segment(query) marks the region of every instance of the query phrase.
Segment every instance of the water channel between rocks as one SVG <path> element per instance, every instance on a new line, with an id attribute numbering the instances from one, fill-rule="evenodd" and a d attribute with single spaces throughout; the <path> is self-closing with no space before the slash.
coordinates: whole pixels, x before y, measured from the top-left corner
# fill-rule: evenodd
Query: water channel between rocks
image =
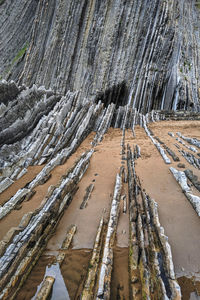
<path id="1" fill-rule="evenodd" d="M 64 214 L 55 232 L 49 241 L 46 250 L 33 269 L 26 282 L 17 296 L 16 300 L 30 299 L 34 296 L 44 276 L 46 270 L 47 274 L 52 272 L 56 275 L 56 279 L 51 299 L 62 299 L 64 291 L 68 291 L 70 299 L 78 299 L 85 281 L 97 229 L 101 216 L 108 220 L 115 182 L 116 173 L 120 171 L 120 165 L 122 164 L 121 147 L 122 130 L 109 129 L 102 142 L 98 144 L 93 155 L 88 169 L 79 184 L 78 189 L 70 205 Z M 172 249 L 173 260 L 177 277 L 183 294 L 183 300 L 190 299 L 199 299 L 200 291 L 200 283 L 197 281 L 200 269 L 200 220 L 192 207 L 180 189 L 169 170 L 169 166 L 165 164 L 157 150 L 142 128 L 136 127 L 134 139 L 131 131 L 126 131 L 125 142 L 132 146 L 138 144 L 141 150 L 141 156 L 136 163 L 136 172 L 140 179 L 142 188 L 158 203 L 158 210 L 161 224 L 164 228 Z M 128 248 L 129 230 L 129 221 L 128 210 L 125 215 L 121 204 L 117 235 L 116 245 L 114 249 L 114 258 L 111 285 L 111 299 L 121 299 L 121 294 L 124 299 L 129 299 L 129 268 L 128 264 L 129 252 Z M 30 201 L 22 204 L 19 210 L 12 211 L 8 216 L 0 221 L 2 238 L 11 226 L 17 226 L 24 213 L 36 209 L 41 202 L 51 184 L 55 184 L 58 180 L 74 162 L 77 157 L 85 150 L 90 148 L 90 143 L 94 136 L 92 132 L 65 164 L 57 167 L 52 173 L 52 177 L 42 186 L 36 187 L 36 193 Z M 192 135 L 199 137 L 199 122 L 188 123 L 171 121 L 153 124 L 150 127 L 154 134 L 165 142 L 179 157 L 186 167 L 192 169 L 200 179 L 199 171 L 193 167 L 183 158 L 174 145 L 175 141 L 168 135 L 168 131 L 180 131 L 186 135 L 190 135 L 192 130 Z M 61 268 L 55 265 L 48 269 L 57 254 L 66 234 L 66 230 L 72 224 L 76 224 L 77 230 L 73 240 L 73 247 L 67 251 L 66 256 Z M 80 209 L 85 191 L 90 184 L 94 184 L 94 188 L 88 201 L 87 205 L 84 209 Z M 2 203 L 9 196 L 15 193 L 16 186 L 13 185 L 2 194 Z M 18 189 L 24 180 L 30 181 L 32 175 L 28 174 L 16 183 Z M 29 171 L 39 173 L 40 167 L 36 166 Z M 123 193 L 127 194 L 127 188 L 125 184 Z M 172 162 L 172 166 L 177 167 L 177 162 Z"/>

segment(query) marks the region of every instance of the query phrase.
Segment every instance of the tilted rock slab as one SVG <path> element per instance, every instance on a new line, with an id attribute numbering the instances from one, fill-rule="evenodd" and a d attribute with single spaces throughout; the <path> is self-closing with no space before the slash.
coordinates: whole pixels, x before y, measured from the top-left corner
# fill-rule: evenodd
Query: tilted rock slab
<path id="1" fill-rule="evenodd" d="M 31 216 L 27 215 L 28 221 L 27 226 L 25 220 L 23 222 L 25 227 L 14 231 L 11 239 L 9 239 L 9 243 L 3 252 L 0 258 L 0 288 L 1 290 L 0 299 L 13 299 L 16 293 L 25 280 L 32 268 L 44 249 L 48 240 L 55 229 L 64 211 L 65 207 L 69 204 L 76 189 L 77 184 L 85 172 L 89 164 L 90 159 L 94 151 L 92 150 L 83 154 L 66 176 L 63 177 L 57 187 L 51 190 L 46 199 L 42 202 L 40 207 Z"/>

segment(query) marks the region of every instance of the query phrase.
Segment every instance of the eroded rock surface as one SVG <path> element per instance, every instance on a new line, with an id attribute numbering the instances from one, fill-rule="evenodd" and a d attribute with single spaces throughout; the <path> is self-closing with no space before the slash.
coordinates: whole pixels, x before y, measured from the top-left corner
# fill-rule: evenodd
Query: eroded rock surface
<path id="1" fill-rule="evenodd" d="M 30 299 L 35 295 L 36 299 L 46 299 L 51 292 L 53 298 L 82 299 L 182 299 L 186 299 L 185 287 L 179 276 L 192 276 L 197 281 L 200 276 L 199 237 L 200 215 L 200 160 L 199 156 L 200 138 L 200 85 L 199 50 L 200 42 L 199 3 L 193 0 L 168 1 L 156 0 L 113 1 L 33 0 L 23 1 L 0 0 L 0 206 L 0 225 L 1 229 L 0 254 L 0 299 Z M 49 269 L 41 255 L 52 259 Z M 36 272 L 41 264 L 46 268 L 46 272 Z M 75 250 L 82 251 L 80 255 L 73 257 Z M 38 292 L 36 277 L 41 285 Z M 82 261 L 86 251 L 87 260 Z M 192 287 L 197 289 L 193 281 Z"/>
<path id="2" fill-rule="evenodd" d="M 93 100 L 103 98 L 107 106 L 111 101 L 123 105 L 128 102 L 140 111 L 144 113 L 153 109 L 187 109 L 199 112 L 199 42 L 199 8 L 195 0 L 167 1 L 154 0 L 150 2 L 146 1 L 114 1 L 110 3 L 105 0 L 101 1 L 66 1 L 62 0 L 40 1 L 7 1 L 0 5 L 0 41 L 0 57 L 1 61 L 0 74 L 4 79 L 12 79 L 29 86 L 33 84 L 41 85 L 63 94 L 68 90 L 74 91 L 81 90 L 80 97 L 88 97 Z"/>

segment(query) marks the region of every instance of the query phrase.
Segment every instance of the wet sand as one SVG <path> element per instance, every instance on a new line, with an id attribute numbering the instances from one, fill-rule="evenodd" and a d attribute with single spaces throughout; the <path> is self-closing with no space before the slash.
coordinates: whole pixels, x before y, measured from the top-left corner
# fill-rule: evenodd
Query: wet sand
<path id="1" fill-rule="evenodd" d="M 196 281 L 194 277 L 190 278 L 184 277 L 180 277 L 179 279 L 178 277 L 178 282 L 181 287 L 182 293 L 182 300 L 198 300 L 200 297 L 200 281 Z"/>
<path id="2" fill-rule="evenodd" d="M 174 265 L 177 276 L 188 275 L 193 274 L 200 275 L 200 220 L 193 208 L 184 195 L 180 187 L 173 177 L 169 169 L 170 166 L 177 168 L 177 162 L 172 161 L 172 165 L 166 165 L 154 145 L 145 135 L 143 129 L 137 127 L 136 132 L 136 138 L 135 142 L 141 147 L 141 152 L 142 156 L 136 163 L 136 171 L 140 178 L 142 186 L 150 196 L 157 201 L 160 221 L 165 230 L 165 234 L 168 236 L 172 251 Z M 170 131 L 179 131 L 186 135 L 186 133 L 198 137 L 199 135 L 200 122 L 195 122 L 194 128 L 192 123 L 185 122 L 163 122 L 151 124 L 150 127 L 155 135 L 156 135 L 179 156 L 180 162 L 185 164 L 186 168 L 192 169 L 198 176 L 200 179 L 200 171 L 194 168 L 181 156 L 176 147 L 172 147 L 176 141 L 167 134 Z M 196 190 L 194 194 L 199 194 Z"/>
<path id="3" fill-rule="evenodd" d="M 86 278 L 87 274 L 88 267 L 92 252 L 90 249 L 83 249 L 79 250 L 69 250 L 64 261 L 62 266 L 61 269 L 70 298 L 71 299 L 77 299 L 80 294 L 83 287 L 84 282 Z"/>
<path id="4" fill-rule="evenodd" d="M 129 299 L 129 283 L 128 262 L 129 252 L 128 248 L 124 248 L 116 247 L 115 246 L 114 251 L 113 270 L 112 274 L 111 287 L 111 295 L 110 299 Z"/>
<path id="5" fill-rule="evenodd" d="M 2 205 L 12 197 L 19 189 L 24 188 L 24 186 L 35 178 L 41 170 L 42 170 L 43 166 L 29 166 L 27 170 L 27 173 L 19 179 L 17 180 L 8 188 L 2 193 L 0 195 L 0 205 Z"/>
<path id="6" fill-rule="evenodd" d="M 18 226 L 24 214 L 35 211 L 40 205 L 47 193 L 48 189 L 51 185 L 56 185 L 59 181 L 63 175 L 67 173 L 68 169 L 70 169 L 81 154 L 87 150 L 91 148 L 91 142 L 95 134 L 91 133 L 83 142 L 74 154 L 62 165 L 57 166 L 51 173 L 52 176 L 50 178 L 45 184 L 37 186 L 35 189 L 36 193 L 28 202 L 23 202 L 21 205 L 21 209 L 12 211 L 4 218 L 0 222 L 0 240 L 3 238 L 10 228 Z M 0 200 L 2 195 L 5 194 L 13 196 L 17 191 L 15 185 L 20 188 L 25 186 L 25 184 L 35 177 L 44 166 L 35 166 L 30 168 L 32 169 L 19 180 L 15 182 L 12 186 L 8 188 L 5 192 L 0 195 Z"/>
<path id="7" fill-rule="evenodd" d="M 68 227 L 72 224 L 77 224 L 77 231 L 74 237 L 72 248 L 69 252 L 61 269 L 71 299 L 75 299 L 85 278 L 90 257 L 94 242 L 98 225 L 102 214 L 107 220 L 109 215 L 116 175 L 122 163 L 121 146 L 122 130 L 109 129 L 102 142 L 96 147 L 88 169 L 79 184 L 79 189 L 76 193 L 70 205 L 64 214 L 54 234 L 47 245 L 47 249 L 34 268 L 17 299 L 31 299 L 43 277 L 45 272 L 45 267 L 49 261 L 48 255 L 56 255 L 66 235 Z M 165 164 L 158 151 L 146 134 L 143 129 L 137 126 L 135 130 L 136 138 L 133 138 L 131 131 L 126 131 L 126 142 L 132 147 L 137 144 L 141 147 L 141 157 L 136 162 L 136 171 L 143 187 L 149 195 L 157 201 L 160 220 L 161 224 L 164 228 L 172 249 L 173 260 L 177 277 L 181 286 L 184 300 L 195 290 L 194 284 L 186 277 L 193 275 L 197 278 L 200 274 L 200 219 L 183 193 L 169 170 L 170 166 L 177 168 L 178 162 L 172 162 L 171 166 Z M 55 185 L 84 151 L 91 148 L 90 143 L 94 136 L 92 132 L 65 164 L 57 167 L 52 172 L 52 177 L 43 185 L 37 187 L 35 196 L 28 202 L 24 202 L 20 210 L 14 210 L 0 222 L 1 229 L 0 234 L 1 239 L 10 228 L 18 225 L 22 217 L 26 212 L 33 211 L 38 207 L 45 196 L 50 185 Z M 114 268 L 111 286 L 111 299 L 117 299 L 117 295 L 122 294 L 128 299 L 128 252 L 129 222 L 128 212 L 123 215 L 123 206 L 121 202 L 119 221 L 117 231 L 117 245 L 124 248 L 114 247 Z M 159 122 L 148 125 L 153 132 L 157 136 L 169 147 L 174 151 L 187 168 L 191 169 L 200 178 L 200 171 L 191 166 L 181 155 L 174 145 L 177 141 L 168 135 L 169 131 L 175 132 L 179 131 L 184 135 L 200 138 L 200 121 L 182 121 L 176 122 Z M 95 187 L 85 209 L 80 209 L 86 189 L 92 182 Z M 15 194 L 15 184 L 3 193 Z M 28 173 L 20 179 L 21 184 L 27 180 Z M 123 193 L 127 193 L 127 184 L 125 184 Z M 34 171 L 38 173 L 37 166 Z M 126 161 L 122 164 L 126 167 Z M 196 189 L 192 188 L 197 195 Z"/>
<path id="8" fill-rule="evenodd" d="M 80 293 L 87 275 L 88 266 L 91 258 L 92 253 L 91 249 L 70 249 L 66 251 L 66 256 L 60 270 L 66 286 L 70 299 L 79 299 Z M 111 299 L 116 299 L 120 295 L 126 297 L 123 299 L 129 299 L 128 276 L 128 248 L 114 247 L 114 254 L 113 275 L 111 283 Z M 54 256 L 49 256 L 43 255 L 33 269 L 31 273 L 23 287 L 16 297 L 16 300 L 28 300 L 32 298 L 37 293 L 37 288 L 41 283 L 43 279 L 45 274 L 46 266 L 51 266 L 55 259 Z M 62 295 L 57 292 L 57 299 L 61 299 Z M 51 299 L 55 300 L 53 296 Z M 55 281 L 54 285 L 57 283 Z"/>
<path id="9" fill-rule="evenodd" d="M 64 214 L 61 221 L 58 226 L 54 236 L 49 242 L 47 248 L 52 251 L 59 249 L 65 236 L 68 227 L 72 224 L 77 224 L 77 232 L 74 238 L 73 245 L 74 249 L 85 248 L 93 248 L 93 244 L 95 239 L 96 233 L 100 220 L 103 214 L 107 220 L 108 218 L 115 184 L 116 174 L 120 171 L 121 159 L 120 151 L 121 149 L 120 145 L 122 134 L 121 130 L 116 130 L 110 129 L 108 133 L 105 136 L 103 141 L 97 147 L 91 159 L 89 167 L 84 176 L 79 184 L 79 189 L 73 199 L 72 202 Z M 128 247 L 128 242 L 129 227 L 128 218 L 128 213 L 123 215 L 121 207 L 118 232 L 117 238 L 118 242 L 121 247 Z M 79 210 L 84 196 L 86 187 L 87 187 L 92 183 L 94 183 L 94 189 L 88 202 L 86 208 Z M 132 135 L 130 131 L 128 135 Z"/>
<path id="10" fill-rule="evenodd" d="M 70 297 L 70 299 L 76 299 L 80 293 L 80 288 L 83 283 L 87 273 L 88 266 L 92 251 L 90 249 L 70 250 L 72 249 L 66 251 L 66 256 L 60 270 Z M 47 256 L 43 255 L 36 264 L 28 278 L 23 287 L 17 295 L 16 300 L 29 300 L 37 293 L 37 288 L 41 283 L 43 279 L 45 274 L 46 266 L 50 267 L 55 260 L 54 256 Z M 58 293 L 56 299 L 61 299 L 63 295 Z M 54 286 L 57 285 L 55 281 Z M 60 291 L 62 293 L 61 288 Z M 51 300 L 55 300 L 54 298 Z"/>

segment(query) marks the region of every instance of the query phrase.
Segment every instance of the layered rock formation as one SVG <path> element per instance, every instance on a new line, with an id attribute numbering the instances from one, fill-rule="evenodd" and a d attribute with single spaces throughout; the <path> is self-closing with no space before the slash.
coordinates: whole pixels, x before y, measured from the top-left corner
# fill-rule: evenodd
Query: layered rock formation
<path id="1" fill-rule="evenodd" d="M 121 234 L 126 235 L 127 263 L 125 284 L 117 287 L 117 299 L 181 299 L 181 291 L 176 279 L 178 272 L 186 265 L 185 275 L 192 274 L 196 277 L 195 268 L 199 264 L 198 245 L 200 206 L 199 180 L 200 158 L 200 137 L 198 132 L 200 118 L 199 17 L 199 4 L 193 0 L 152 0 L 111 1 L 35 0 L 0 0 L 0 194 L 0 225 L 5 236 L 0 243 L 0 299 L 14 299 L 47 246 L 72 200 L 76 202 L 64 224 L 73 216 L 76 223 L 68 234 L 69 241 L 57 247 L 55 256 L 58 270 L 64 261 L 73 236 L 78 235 L 86 227 L 90 241 L 88 248 L 92 248 L 91 232 L 99 224 L 91 258 L 75 296 L 84 299 L 113 299 L 113 282 L 116 270 L 115 259 L 121 219 L 124 227 Z M 40 292 L 35 297 L 47 297 L 58 281 L 58 277 L 49 275 L 42 283 Z M 87 179 L 92 163 L 103 150 L 107 132 L 113 131 L 106 146 L 108 151 L 100 159 L 98 173 L 94 168 L 94 178 Z M 189 268 L 183 258 L 179 264 L 177 257 L 183 255 L 182 241 L 187 241 L 184 257 L 192 257 Z M 185 226 L 185 215 L 181 209 L 192 219 L 192 236 L 189 227 L 184 230 L 176 230 Z M 174 216 L 175 207 L 169 208 L 179 198 L 180 217 Z M 172 222 L 178 238 L 183 238 L 178 246 L 169 227 Z M 154 133 L 156 121 L 162 129 L 169 126 L 169 132 Z M 169 243 L 159 220 L 159 213 L 169 236 Z M 166 192 L 165 181 L 175 193 Z M 153 180 L 154 170 L 157 175 L 155 189 Z M 137 164 L 146 174 L 138 174 Z M 187 130 L 189 125 L 195 131 L 194 135 Z M 171 255 L 175 255 L 175 272 Z M 78 199 L 74 199 L 79 188 L 80 192 Z M 97 184 L 96 177 L 101 178 L 101 184 Z M 69 298 L 66 285 L 64 295 Z M 182 122 L 180 128 L 174 123 Z M 155 195 L 159 205 L 152 199 Z M 184 168 L 184 173 L 176 168 Z M 161 215 L 158 209 L 161 203 Z M 187 127 L 183 122 L 189 122 Z"/>
<path id="2" fill-rule="evenodd" d="M 169 1 L 155 0 L 150 3 L 146 1 L 75 1 L 54 0 L 48 1 L 11 1 L 7 0 L 0 4 L 0 57 L 1 61 L 0 72 L 1 78 L 12 79 L 29 86 L 35 83 L 52 89 L 59 93 L 64 94 L 69 90 L 73 91 L 80 90 L 80 97 L 86 97 L 94 101 L 100 98 L 108 105 L 111 101 L 121 106 L 127 103 L 143 113 L 156 109 L 184 109 L 199 111 L 199 32 L 199 8 L 194 0 Z"/>

